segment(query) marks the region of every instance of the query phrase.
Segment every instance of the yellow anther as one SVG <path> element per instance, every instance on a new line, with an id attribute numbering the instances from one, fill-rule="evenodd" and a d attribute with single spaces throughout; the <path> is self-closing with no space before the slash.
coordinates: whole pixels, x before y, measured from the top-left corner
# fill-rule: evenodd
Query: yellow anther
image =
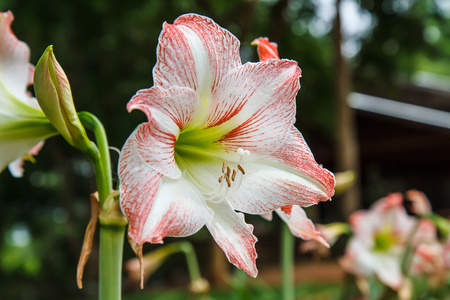
<path id="1" fill-rule="evenodd" d="M 243 167 L 238 164 L 237 167 L 241 172 L 244 176 L 245 174 L 245 170 L 242 168 Z"/>
<path id="2" fill-rule="evenodd" d="M 225 176 L 225 178 L 227 182 L 228 187 L 231 187 L 231 182 L 228 176 Z"/>
<path id="3" fill-rule="evenodd" d="M 224 160 L 223 162 L 222 169 L 222 173 L 226 172 L 225 171 L 226 166 L 226 162 Z"/>
<path id="4" fill-rule="evenodd" d="M 233 171 L 231 178 L 232 181 L 235 181 L 236 174 L 236 170 L 234 168 Z"/>
<path id="5" fill-rule="evenodd" d="M 218 180 L 219 183 L 221 183 L 223 179 L 223 176 L 221 176 Z"/>

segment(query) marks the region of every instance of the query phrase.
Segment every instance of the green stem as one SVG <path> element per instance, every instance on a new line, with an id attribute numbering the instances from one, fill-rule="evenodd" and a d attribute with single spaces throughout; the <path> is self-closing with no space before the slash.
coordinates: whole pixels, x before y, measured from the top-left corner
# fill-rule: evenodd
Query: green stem
<path id="1" fill-rule="evenodd" d="M 122 258 L 124 243 L 125 226 L 108 226 L 100 225 L 100 247 L 99 276 L 99 300 L 121 300 Z"/>
<path id="2" fill-rule="evenodd" d="M 195 253 L 195 252 L 192 246 L 189 242 L 181 242 L 179 245 L 181 251 L 185 254 L 188 268 L 191 280 L 191 282 L 194 282 L 201 279 L 201 276 L 197 259 Z"/>
<path id="3" fill-rule="evenodd" d="M 110 160 L 109 147 L 105 130 L 102 124 L 96 116 L 88 112 L 80 112 L 78 115 L 84 127 L 92 131 L 95 136 L 98 149 L 98 153 L 96 157 L 88 153 L 87 154 L 92 163 L 94 168 L 99 196 L 99 201 L 100 207 L 103 207 L 104 202 L 108 196 L 112 191 L 112 177 Z"/>
<path id="4" fill-rule="evenodd" d="M 112 192 L 112 176 L 109 149 L 108 141 L 104 127 L 97 117 L 88 112 L 80 112 L 78 115 L 84 127 L 92 131 L 95 136 L 97 146 L 91 144 L 91 148 L 85 153 L 91 161 L 94 167 L 98 193 L 99 204 L 103 211 L 104 215 L 100 214 L 100 228 L 99 273 L 99 299 L 104 300 L 121 300 L 122 261 L 123 257 L 124 235 L 126 228 L 126 221 L 109 211 L 110 207 L 105 207 L 105 201 Z"/>
<path id="5" fill-rule="evenodd" d="M 164 252 L 165 255 L 170 255 L 174 253 L 180 252 L 184 253 L 186 258 L 188 270 L 192 282 L 193 282 L 202 278 L 201 275 L 198 263 L 193 246 L 188 242 L 179 242 L 177 243 L 172 243 L 159 248 L 159 249 L 153 251 L 154 255 L 158 251 Z"/>
<path id="6" fill-rule="evenodd" d="M 281 248 L 282 246 L 281 252 L 282 274 L 282 300 L 292 300 L 295 298 L 294 281 L 294 243 L 295 239 L 290 231 L 288 226 L 283 222 Z"/>

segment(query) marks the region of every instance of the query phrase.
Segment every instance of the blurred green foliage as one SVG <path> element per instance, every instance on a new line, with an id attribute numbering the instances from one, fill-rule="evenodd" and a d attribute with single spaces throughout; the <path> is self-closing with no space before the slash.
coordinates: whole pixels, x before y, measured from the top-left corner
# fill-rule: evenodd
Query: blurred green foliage
<path id="1" fill-rule="evenodd" d="M 267 36 L 279 45 L 280 56 L 298 61 L 303 73 L 302 88 L 298 97 L 297 124 L 313 150 L 318 144 L 332 150 L 334 128 L 332 84 L 332 47 L 330 35 L 330 20 L 324 22 L 325 28 L 320 34 L 313 26 L 321 18 L 319 1 L 309 0 L 176 0 L 135 0 L 131 1 L 111 0 L 77 0 L 69 1 L 47 0 L 1 0 L 0 10 L 12 10 L 16 18 L 12 26 L 16 36 L 31 47 L 31 62 L 35 65 L 46 47 L 53 43 L 55 54 L 71 83 L 75 105 L 79 111 L 90 111 L 103 121 L 112 146 L 120 148 L 128 136 L 139 123 L 145 121 L 145 115 L 138 112 L 128 113 L 124 106 L 137 90 L 152 86 L 152 71 L 156 58 L 156 48 L 162 23 L 166 21 L 170 23 L 181 14 L 191 12 L 207 15 L 241 39 L 241 54 L 243 62 L 257 60 L 256 49 L 249 44 L 258 36 Z M 60 136 L 49 140 L 37 158 L 37 164 L 27 164 L 24 179 L 12 179 L 7 170 L 0 175 L 0 236 L 0 295 L 6 299 L 67 299 L 96 295 L 96 253 L 95 248 L 85 274 L 85 288 L 80 292 L 76 287 L 75 280 L 76 266 L 85 228 L 89 218 L 89 194 L 95 191 L 92 167 L 82 155 L 68 146 Z M 364 36 L 354 37 L 360 50 L 350 60 L 357 88 L 369 85 L 374 89 L 392 89 L 399 78 L 407 78 L 418 69 L 450 75 L 449 67 L 450 39 L 449 8 L 444 9 L 443 0 L 360 0 L 356 2 L 362 12 L 371 16 L 371 25 Z M 202 251 L 209 251 L 204 241 L 209 237 L 201 232 L 194 240 Z M 162 271 L 156 275 L 155 282 L 164 284 L 170 276 Z M 330 153 L 320 154 L 315 155 L 319 162 L 330 159 Z M 265 226 L 267 235 L 274 232 L 274 225 Z M 132 257 L 131 251 L 127 247 L 125 257 Z M 112 159 L 116 163 L 118 158 L 113 152 Z"/>

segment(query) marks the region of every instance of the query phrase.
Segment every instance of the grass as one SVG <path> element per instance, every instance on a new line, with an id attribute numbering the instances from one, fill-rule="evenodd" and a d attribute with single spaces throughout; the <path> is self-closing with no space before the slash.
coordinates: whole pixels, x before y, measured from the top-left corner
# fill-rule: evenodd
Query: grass
<path id="1" fill-rule="evenodd" d="M 128 295 L 124 296 L 123 300 L 183 300 L 187 299 L 198 300 L 267 300 L 279 300 L 281 296 L 281 289 L 271 287 L 258 282 L 258 284 L 236 286 L 227 290 L 213 290 L 207 295 L 194 295 L 186 289 L 181 289 L 166 291 L 145 291 L 137 292 L 132 295 Z M 306 283 L 296 287 L 295 299 L 310 300 L 338 300 L 340 295 L 340 287 L 336 284 L 328 284 Z"/>

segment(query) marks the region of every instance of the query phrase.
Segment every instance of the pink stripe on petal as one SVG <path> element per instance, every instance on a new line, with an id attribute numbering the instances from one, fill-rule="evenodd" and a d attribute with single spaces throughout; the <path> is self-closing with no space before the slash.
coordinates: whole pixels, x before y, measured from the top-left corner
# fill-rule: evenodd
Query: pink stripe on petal
<path id="1" fill-rule="evenodd" d="M 231 69 L 240 65 L 239 42 L 230 32 L 222 28 L 209 18 L 192 14 L 182 16 L 175 20 L 174 25 L 164 24 L 159 40 L 157 55 L 158 60 L 153 71 L 155 85 L 159 85 L 165 88 L 175 85 L 191 88 L 195 90 L 203 97 L 207 97 L 224 75 Z"/>
<path id="2" fill-rule="evenodd" d="M 175 145 L 179 134 L 182 129 L 198 119 L 201 114 L 202 104 L 198 96 L 194 90 L 187 88 L 175 87 L 165 90 L 160 87 L 152 87 L 154 88 L 139 91 L 129 102 L 127 108 L 130 110 L 139 109 L 145 112 L 148 116 L 149 122 L 140 126 L 135 135 L 135 144 L 140 159 L 150 167 L 164 175 L 174 179 L 182 175 L 176 163 L 174 156 Z"/>
<path id="3" fill-rule="evenodd" d="M 147 242 L 154 243 L 162 243 L 164 237 L 168 236 L 177 237 L 182 237 L 192 235 L 202 228 L 212 216 L 212 211 L 207 207 L 202 195 L 194 188 L 192 184 L 183 177 L 175 180 L 163 177 L 162 181 L 151 209 L 147 217 L 142 233 L 142 239 Z M 148 187 L 141 186 L 142 190 Z"/>
<path id="4" fill-rule="evenodd" d="M 127 140 L 121 152 L 118 169 L 119 176 L 121 180 L 120 189 L 120 205 L 123 212 L 130 222 L 130 227 L 129 234 L 137 244 L 142 244 L 145 242 L 141 237 L 144 225 L 152 207 L 161 181 L 162 175 L 153 169 L 147 167 L 141 160 L 138 155 L 134 144 L 136 130 Z"/>
<path id="5" fill-rule="evenodd" d="M 153 70 L 153 74 L 154 84 L 161 87 L 166 88 L 176 85 L 184 87 L 188 87 L 197 90 L 198 84 L 197 75 L 195 71 L 195 62 L 192 50 L 189 45 L 188 41 L 182 31 L 175 26 L 165 23 L 163 25 L 163 30 L 160 35 L 157 50 L 157 62 Z"/>
<path id="6" fill-rule="evenodd" d="M 126 107 L 130 111 L 136 109 L 142 110 L 146 114 L 149 121 L 155 120 L 174 134 L 176 134 L 185 127 L 200 117 L 202 109 L 202 103 L 198 95 L 193 89 L 175 86 L 166 90 L 160 87 L 156 86 L 151 88 L 138 91 L 129 102 Z M 178 131 L 174 129 L 177 127 Z"/>
<path id="7" fill-rule="evenodd" d="M 139 245 L 145 242 L 156 243 L 162 243 L 165 236 L 186 236 L 197 232 L 211 216 L 211 212 L 205 203 L 200 193 L 188 182 L 183 178 L 173 180 L 156 171 L 141 160 L 136 150 L 136 137 L 139 127 L 127 140 L 121 154 L 118 171 L 121 181 L 120 190 L 121 194 L 120 203 L 123 212 L 129 220 L 130 224 L 129 234 Z"/>
<path id="8" fill-rule="evenodd" d="M 256 214 L 263 214 L 282 207 L 292 205 L 309 206 L 329 199 L 322 187 L 316 180 L 306 177 L 300 176 L 291 170 L 284 170 L 274 166 L 263 164 L 264 160 L 262 160 L 257 163 L 247 163 L 243 164 L 246 173 L 243 177 L 240 188 L 234 193 L 227 197 L 234 209 L 245 213 Z"/>
<path id="9" fill-rule="evenodd" d="M 256 63 L 247 63 L 229 72 L 223 79 L 214 91 L 212 95 L 210 106 L 210 111 L 205 123 L 209 127 L 217 126 L 229 120 L 240 112 L 239 124 L 248 119 L 259 110 L 274 103 L 278 103 L 281 105 L 292 104 L 291 109 L 295 112 L 295 97 L 300 87 L 299 80 L 301 71 L 298 67 L 296 62 L 287 60 L 279 60 L 270 62 Z"/>
<path id="10" fill-rule="evenodd" d="M 146 164 L 148 168 L 151 168 L 164 175 L 174 179 L 181 176 L 181 172 L 176 163 L 174 155 L 175 144 L 177 137 L 173 134 L 162 129 L 157 122 L 153 121 L 153 122 L 144 123 L 139 126 L 135 133 L 134 140 L 135 150 L 141 161 Z"/>
<path id="11" fill-rule="evenodd" d="M 273 154 L 273 158 L 277 161 L 298 171 L 320 183 L 323 189 L 330 199 L 334 194 L 335 180 L 334 176 L 331 172 L 317 164 L 311 151 L 300 133 L 296 128 L 292 126 L 288 137 L 285 144 L 278 151 Z"/>
<path id="12" fill-rule="evenodd" d="M 216 242 L 226 255 L 229 261 L 237 267 L 245 271 L 249 275 L 253 277 L 257 277 L 258 271 L 256 265 L 256 260 L 257 256 L 255 246 L 257 239 L 253 234 L 253 226 L 245 223 L 244 219 L 244 215 L 240 213 L 236 213 L 226 200 L 218 203 L 214 203 L 208 202 L 208 206 L 214 211 L 214 215 L 212 219 L 206 223 L 208 229 Z"/>
<path id="13" fill-rule="evenodd" d="M 215 89 L 216 86 L 228 72 L 228 71 L 241 65 L 240 55 L 239 51 L 240 43 L 236 37 L 227 30 L 221 27 L 210 18 L 194 14 L 187 14 L 181 16 L 174 21 L 174 25 L 181 26 L 185 26 L 192 30 L 201 39 L 203 46 L 206 50 L 209 61 L 209 69 L 211 70 L 212 80 L 211 91 Z"/>
<path id="14" fill-rule="evenodd" d="M 290 218 L 292 212 L 293 206 L 294 205 L 287 205 L 289 206 L 284 206 L 280 208 L 283 213 L 287 215 L 286 216 Z"/>
<path id="15" fill-rule="evenodd" d="M 299 80 L 301 72 L 295 62 L 286 60 L 277 60 L 261 63 L 249 63 L 229 73 L 217 88 L 212 96 L 210 112 L 205 122 L 207 127 L 222 126 L 235 126 L 219 142 L 225 147 L 232 151 L 242 148 L 265 156 L 277 150 L 283 143 L 294 121 L 295 115 L 295 98 L 300 87 Z"/>

